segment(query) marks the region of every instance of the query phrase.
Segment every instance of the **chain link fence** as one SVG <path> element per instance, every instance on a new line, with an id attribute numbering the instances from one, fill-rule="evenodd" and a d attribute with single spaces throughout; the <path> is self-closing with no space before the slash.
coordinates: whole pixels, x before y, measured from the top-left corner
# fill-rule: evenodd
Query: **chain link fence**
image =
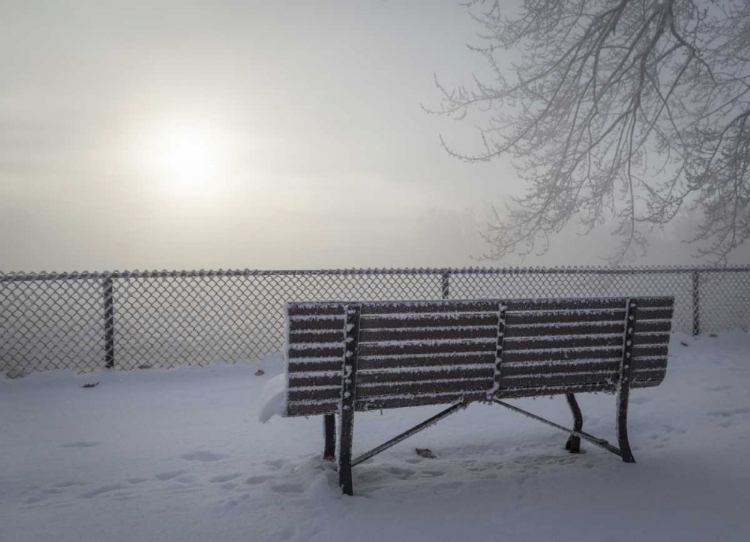
<path id="1" fill-rule="evenodd" d="M 81 373 L 104 367 L 127 369 L 248 360 L 281 351 L 283 340 L 283 303 L 292 300 L 346 300 L 514 298 L 671 295 L 676 298 L 673 330 L 693 334 L 749 328 L 750 324 L 750 267 L 704 268 L 651 268 L 616 269 L 602 268 L 540 268 L 390 269 L 311 271 L 250 271 L 132 272 L 42 274 L 0 273 L 0 371 L 13 379 L 39 370 L 66 369 Z"/>

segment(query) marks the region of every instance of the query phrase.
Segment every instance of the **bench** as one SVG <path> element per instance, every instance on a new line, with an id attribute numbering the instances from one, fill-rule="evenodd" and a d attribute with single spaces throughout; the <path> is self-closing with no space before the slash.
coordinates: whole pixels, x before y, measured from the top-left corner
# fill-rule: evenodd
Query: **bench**
<path id="1" fill-rule="evenodd" d="M 490 402 L 531 417 L 570 434 L 565 448 L 574 453 L 579 452 L 581 438 L 620 456 L 624 462 L 635 462 L 626 434 L 629 389 L 658 386 L 665 377 L 674 299 L 669 297 L 649 298 L 592 298 L 355 302 L 292 302 L 285 305 L 286 335 L 285 356 L 285 416 L 324 416 L 324 458 L 338 461 L 339 482 L 345 494 L 353 493 L 352 468 L 475 401 Z M 352 458 L 354 412 L 417 406 L 449 403 L 449 408 L 370 451 Z M 591 392 L 617 393 L 617 446 L 582 431 L 583 419 L 574 394 Z M 509 404 L 505 399 L 558 395 L 565 395 L 575 421 L 572 430 Z"/>

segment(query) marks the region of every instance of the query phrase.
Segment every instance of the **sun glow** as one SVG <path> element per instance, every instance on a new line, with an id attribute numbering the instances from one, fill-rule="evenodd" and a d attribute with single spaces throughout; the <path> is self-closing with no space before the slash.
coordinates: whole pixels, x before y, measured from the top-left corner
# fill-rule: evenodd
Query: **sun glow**
<path id="1" fill-rule="evenodd" d="M 197 126 L 179 126 L 173 125 L 148 130 L 146 135 L 140 138 L 135 152 L 142 176 L 153 186 L 169 197 L 205 198 L 219 196 L 222 191 L 222 180 L 227 172 L 227 146 L 220 134 L 215 130 Z"/>

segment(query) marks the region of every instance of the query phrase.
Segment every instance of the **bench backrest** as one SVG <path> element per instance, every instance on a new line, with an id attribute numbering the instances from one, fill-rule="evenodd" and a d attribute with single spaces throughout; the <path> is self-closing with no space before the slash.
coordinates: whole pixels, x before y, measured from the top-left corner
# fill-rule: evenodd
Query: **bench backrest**
<path id="1" fill-rule="evenodd" d="M 356 410 L 380 409 L 464 401 L 616 390 L 622 363 L 628 302 L 636 307 L 632 354 L 631 387 L 657 386 L 665 377 L 674 298 L 602 298 L 540 299 L 353 302 L 294 302 L 286 304 L 286 326 L 287 416 L 337 413 L 341 404 L 343 385 L 343 371 L 347 337 L 347 308 L 358 307 L 358 333 L 352 338 L 350 317 L 349 340 L 356 340 L 356 372 L 351 375 L 346 389 L 354 388 Z"/>

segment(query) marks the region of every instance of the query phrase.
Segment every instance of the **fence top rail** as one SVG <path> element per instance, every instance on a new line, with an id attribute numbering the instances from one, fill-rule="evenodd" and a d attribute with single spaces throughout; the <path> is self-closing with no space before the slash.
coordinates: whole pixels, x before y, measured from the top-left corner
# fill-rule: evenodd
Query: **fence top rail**
<path id="1" fill-rule="evenodd" d="M 540 275 L 548 274 L 557 275 L 586 275 L 668 274 L 750 272 L 750 265 L 717 267 L 707 266 L 668 266 L 610 267 L 584 266 L 550 267 L 506 267 L 502 268 L 486 267 L 442 268 L 385 268 L 306 270 L 235 270 L 147 271 L 61 272 L 40 272 L 36 273 L 14 272 L 5 273 L 0 270 L 0 283 L 5 282 L 129 279 L 186 278 L 212 278 L 250 276 L 345 276 L 368 275 Z"/>

